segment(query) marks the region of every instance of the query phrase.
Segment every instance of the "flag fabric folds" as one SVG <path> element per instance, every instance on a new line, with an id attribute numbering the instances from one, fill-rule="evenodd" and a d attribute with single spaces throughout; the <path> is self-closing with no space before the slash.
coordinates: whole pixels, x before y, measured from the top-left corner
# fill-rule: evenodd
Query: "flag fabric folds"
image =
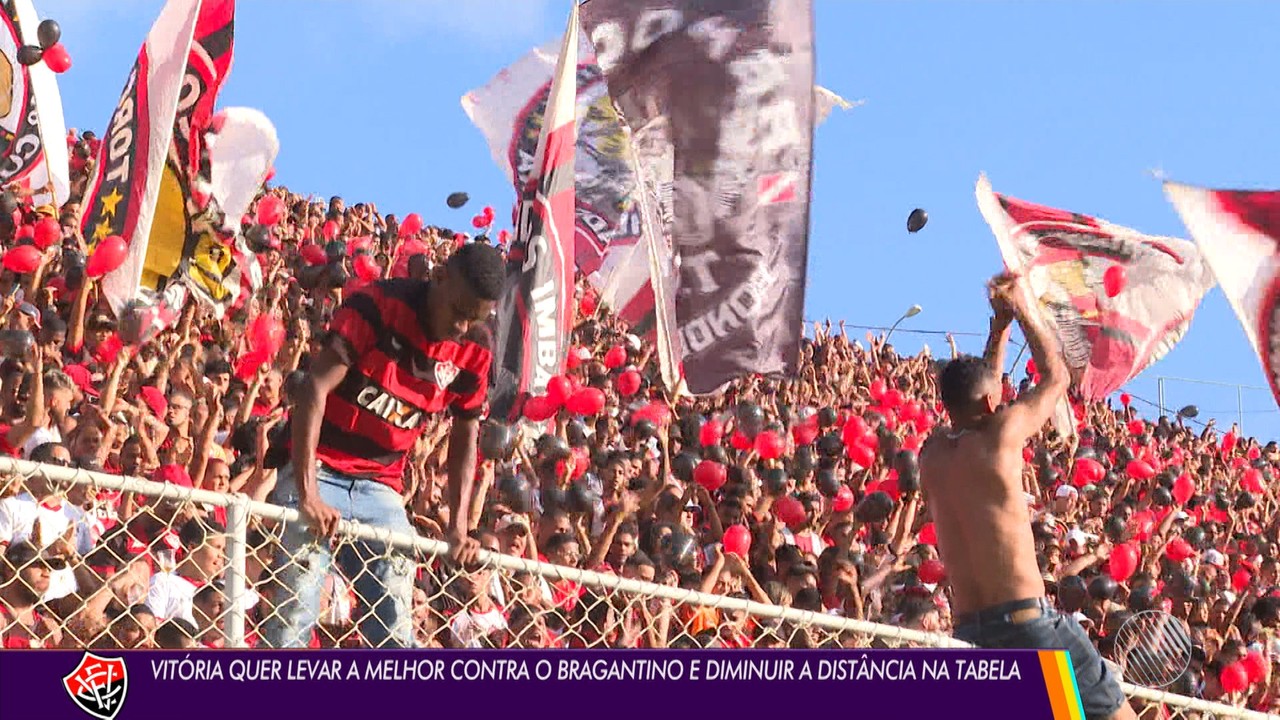
<path id="1" fill-rule="evenodd" d="M 1168 353 L 1184 335 L 1201 300 L 1214 283 L 1209 267 L 1194 243 L 1174 238 L 1151 236 L 1086 215 L 1042 206 L 993 192 L 985 176 L 977 184 L 978 207 L 994 233 L 1007 269 L 1020 274 L 1032 307 L 1038 307 L 1059 338 L 1074 386 L 1086 402 L 1100 401 Z"/>
<path id="2" fill-rule="evenodd" d="M 163 190 L 171 205 L 176 178 L 164 172 L 169 159 L 174 126 L 190 50 L 201 5 L 201 0 L 169 0 L 153 25 L 139 53 L 104 136 L 84 204 L 81 228 L 87 242 L 92 246 L 112 235 L 124 238 L 129 248 L 123 265 L 103 278 L 101 290 L 117 315 L 137 296 L 159 200 Z M 166 218 L 181 209 L 164 208 Z"/>
<path id="3" fill-rule="evenodd" d="M 562 372 L 572 328 L 574 283 L 576 100 L 576 73 L 579 44 L 577 5 L 572 11 L 548 97 L 547 107 L 526 184 L 522 189 L 515 238 L 512 245 L 504 294 L 498 305 L 490 412 L 493 417 L 511 417 L 520 410 L 524 399 L 545 392 L 550 378 Z"/>
<path id="4" fill-rule="evenodd" d="M 631 130 L 644 175 L 658 187 L 664 234 L 670 237 L 678 271 L 671 288 L 688 390 L 696 394 L 711 392 L 743 374 L 791 372 L 798 367 L 808 249 L 808 224 L 813 128 L 816 117 L 811 0 L 593 0 L 583 6 L 583 20 L 611 94 Z"/>
<path id="5" fill-rule="evenodd" d="M 1280 301 L 1280 191 L 1248 191 L 1207 189 L 1167 181 L 1164 185 L 1166 195 L 1182 219 L 1238 318 L 1250 343 L 1257 354 L 1278 404 L 1280 400 Z"/>

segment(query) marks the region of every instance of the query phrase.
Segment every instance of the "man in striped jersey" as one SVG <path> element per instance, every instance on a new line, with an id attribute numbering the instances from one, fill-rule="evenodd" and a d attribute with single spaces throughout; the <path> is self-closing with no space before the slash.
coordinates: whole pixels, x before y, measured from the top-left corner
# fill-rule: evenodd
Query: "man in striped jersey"
<path id="1" fill-rule="evenodd" d="M 306 647 L 319 616 L 322 581 L 336 559 L 341 570 L 355 585 L 359 606 L 355 613 L 363 639 L 375 648 L 412 646 L 411 598 L 414 562 L 379 543 L 343 543 L 336 555 L 328 542 L 343 519 L 403 533 L 413 534 L 401 497 L 407 455 L 424 431 L 429 416 L 447 410 L 453 417 L 448 454 L 450 525 L 447 532 L 455 561 L 474 561 L 478 544 L 467 536 L 478 422 L 484 411 L 492 353 L 486 324 L 501 293 L 505 269 L 500 253 L 485 243 L 465 244 L 425 280 L 397 279 L 374 282 L 350 296 L 334 315 L 322 351 L 313 358 L 292 418 L 290 460 L 276 485 L 276 502 L 298 509 L 304 524 L 290 524 L 283 539 L 286 553 L 295 560 L 282 570 L 281 584 L 287 590 L 264 628 L 264 642 L 271 647 Z"/>

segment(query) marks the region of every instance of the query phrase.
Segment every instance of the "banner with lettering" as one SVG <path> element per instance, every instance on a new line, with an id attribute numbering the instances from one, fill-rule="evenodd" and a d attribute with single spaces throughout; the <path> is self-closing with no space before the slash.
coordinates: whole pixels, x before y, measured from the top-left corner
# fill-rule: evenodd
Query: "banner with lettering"
<path id="1" fill-rule="evenodd" d="M 84 205 L 81 229 L 87 241 L 94 246 L 108 236 L 119 236 L 129 245 L 125 263 L 102 279 L 102 291 L 117 315 L 137 296 L 163 182 L 175 183 L 174 177 L 164 172 L 170 153 L 177 110 L 202 0 L 168 0 L 143 44 L 106 131 Z M 175 192 L 170 186 L 168 198 Z"/>
<path id="2" fill-rule="evenodd" d="M 1167 196 L 1181 217 L 1238 318 L 1251 345 L 1258 356 L 1276 400 L 1280 405 L 1280 191 L 1249 191 L 1208 189 L 1166 181 L 1164 188 Z"/>
<path id="3" fill-rule="evenodd" d="M 546 114 L 527 183 L 522 192 L 515 238 L 512 244 L 504 294 L 498 305 L 490 412 L 493 417 L 513 417 L 527 397 L 543 394 L 551 377 L 562 372 L 573 323 L 574 267 L 572 252 L 575 223 L 575 146 L 576 142 L 575 73 L 579 45 L 578 6 L 574 4 L 549 95 Z"/>
<path id="4" fill-rule="evenodd" d="M 743 374 L 793 372 L 798 366 L 808 249 L 809 188 L 815 111 L 812 0 L 735 1 L 731 0 L 593 0 L 583 6 L 583 21 L 616 104 L 629 125 L 642 168 L 659 189 L 659 203 L 679 269 L 672 288 L 687 387 L 694 394 L 710 393 Z"/>
<path id="5" fill-rule="evenodd" d="M 39 45 L 36 37 L 39 20 L 29 0 L 17 0 L 0 12 L 3 26 L 0 30 L 0 184 L 20 183 L 31 189 L 34 205 L 62 205 L 69 197 L 69 169 L 61 102 L 54 73 L 42 63 L 24 67 L 18 60 L 17 51 L 23 45 Z M 45 144 L 46 136 L 54 141 Z"/>
<path id="6" fill-rule="evenodd" d="M 211 169 L 205 137 L 210 128 L 217 96 L 231 68 L 234 48 L 234 0 L 202 0 L 174 123 L 173 135 L 139 285 L 144 291 L 159 292 L 172 282 L 182 283 L 198 299 L 220 312 L 239 295 L 239 285 L 231 236 L 220 232 L 223 223 L 218 207 L 210 203 L 209 181 Z"/>
<path id="7" fill-rule="evenodd" d="M 1023 274 L 1023 286 L 1059 338 L 1075 386 L 1086 402 L 1100 401 L 1168 353 L 1185 334 L 1201 300 L 1214 283 L 1209 267 L 1194 243 L 1174 238 L 1152 236 L 1087 215 L 1041 206 L 994 192 L 984 176 L 977 186 L 978 206 L 994 233 L 1008 269 Z"/>

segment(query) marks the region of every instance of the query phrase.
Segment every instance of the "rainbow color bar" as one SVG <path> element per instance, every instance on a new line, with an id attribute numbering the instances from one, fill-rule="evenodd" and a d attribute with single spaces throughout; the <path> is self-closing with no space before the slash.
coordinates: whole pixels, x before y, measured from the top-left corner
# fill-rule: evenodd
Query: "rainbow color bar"
<path id="1" fill-rule="evenodd" d="M 1068 651 L 1039 651 L 1038 653 L 1054 719 L 1059 720 L 1084 720 L 1082 704 L 1071 661 Z"/>

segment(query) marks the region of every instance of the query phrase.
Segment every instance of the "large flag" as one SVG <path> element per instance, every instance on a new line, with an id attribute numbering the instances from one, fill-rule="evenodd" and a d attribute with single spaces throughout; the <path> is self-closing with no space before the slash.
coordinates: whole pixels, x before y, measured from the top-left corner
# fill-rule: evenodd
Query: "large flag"
<path id="1" fill-rule="evenodd" d="M 217 113 L 221 121 L 218 132 L 207 137 L 209 164 L 209 193 L 224 215 L 223 229 L 234 232 L 239 229 L 241 219 L 248 211 L 253 200 L 264 185 L 279 152 L 280 144 L 275 126 L 260 110 L 232 106 Z"/>
<path id="2" fill-rule="evenodd" d="M 815 108 L 812 0 L 593 0 L 583 6 L 583 19 L 611 94 L 630 128 L 645 179 L 656 184 L 664 234 L 670 237 L 678 271 L 672 289 L 688 390 L 696 394 L 709 393 L 742 374 L 792 372 L 798 367 L 808 249 L 809 190 Z"/>
<path id="3" fill-rule="evenodd" d="M 20 182 L 31 188 L 35 205 L 61 205 L 68 200 L 70 186 L 67 148 L 64 137 L 66 133 L 56 75 L 42 63 L 24 67 L 17 60 L 17 49 L 23 45 L 38 45 L 36 36 L 39 19 L 30 0 L 16 0 L 1 12 L 4 27 L 0 29 L 0 184 Z"/>
<path id="4" fill-rule="evenodd" d="M 202 0 L 169 0 L 153 25 L 139 53 L 106 132 L 86 198 L 81 230 L 92 246 L 111 235 L 124 238 L 129 248 L 123 265 L 103 278 L 102 289 L 114 312 L 118 314 L 138 295 L 157 207 L 166 178 L 171 185 L 166 192 L 172 198 L 174 177 L 164 172 L 170 156 L 176 116 Z"/>
<path id="5" fill-rule="evenodd" d="M 646 256 L 651 249 L 665 254 L 663 266 L 670 265 L 669 240 L 647 248 L 642 236 L 635 164 L 629 136 L 615 110 L 591 43 L 583 36 L 580 41 L 577 77 L 576 218 L 575 257 L 578 267 L 600 293 L 600 299 L 623 317 L 637 334 L 646 335 L 656 330 L 655 302 Z M 520 191 L 527 182 L 562 38 L 534 49 L 496 75 L 487 84 L 464 95 L 461 105 L 487 140 L 495 162 Z M 848 109 L 854 105 L 827 88 L 815 87 L 816 122 L 821 123 L 835 108 Z"/>
<path id="6" fill-rule="evenodd" d="M 1241 323 L 1248 339 L 1258 356 L 1276 399 L 1280 403 L 1280 247 L 1280 191 L 1255 191 L 1213 190 L 1166 181 L 1165 191 L 1195 241 Z"/>
<path id="7" fill-rule="evenodd" d="M 574 4 L 549 95 L 545 121 L 539 137 L 527 185 L 523 189 L 504 295 L 498 306 L 493 388 L 490 413 L 496 417 L 512 417 L 527 397 L 544 393 L 551 378 L 563 371 L 573 321 L 574 265 L 571 242 L 574 236 L 576 115 L 575 110 L 575 73 L 578 51 L 578 6 Z"/>
<path id="8" fill-rule="evenodd" d="M 202 0 L 174 121 L 172 140 L 139 284 L 143 291 L 158 292 L 173 284 L 181 284 L 198 299 L 219 311 L 234 300 L 240 289 L 231 237 L 220 232 L 222 223 L 217 206 L 210 204 L 210 166 L 205 137 L 211 125 L 216 98 L 233 65 L 235 0 Z"/>
<path id="9" fill-rule="evenodd" d="M 1024 276 L 1022 286 L 1060 340 L 1074 386 L 1087 401 L 1100 401 L 1166 354 L 1183 337 L 1203 296 L 1214 285 L 1212 274 L 1194 243 L 1174 238 L 1150 236 L 1091 216 L 1037 205 L 993 192 L 985 176 L 976 185 L 979 208 L 994 233 L 1007 268 Z"/>

